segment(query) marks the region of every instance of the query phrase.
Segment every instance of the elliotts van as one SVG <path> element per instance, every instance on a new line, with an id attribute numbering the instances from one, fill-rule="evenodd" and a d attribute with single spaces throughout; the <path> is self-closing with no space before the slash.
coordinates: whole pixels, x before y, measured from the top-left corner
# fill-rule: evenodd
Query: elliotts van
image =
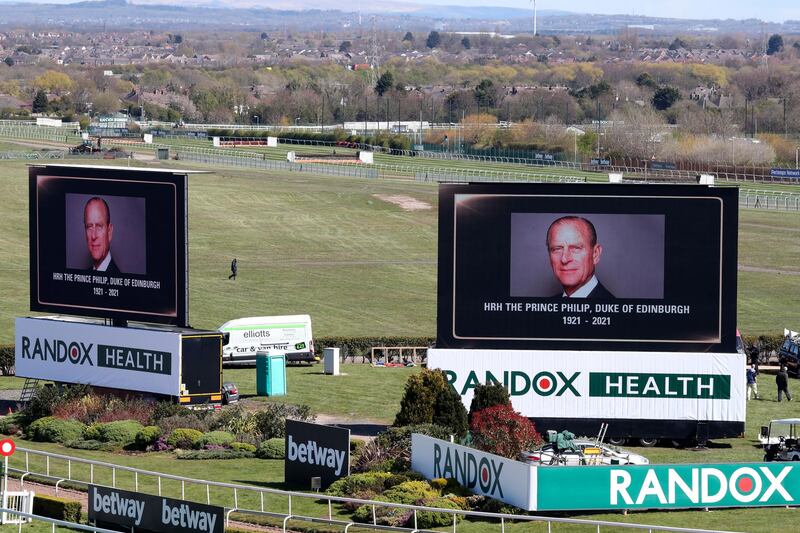
<path id="1" fill-rule="evenodd" d="M 315 355 L 310 315 L 290 315 L 288 316 L 252 317 L 232 320 L 220 326 L 219 331 L 224 334 L 223 347 L 223 363 L 250 363 L 255 362 L 257 352 L 266 352 L 270 355 L 285 354 L 287 362 L 319 362 L 319 357 Z"/>

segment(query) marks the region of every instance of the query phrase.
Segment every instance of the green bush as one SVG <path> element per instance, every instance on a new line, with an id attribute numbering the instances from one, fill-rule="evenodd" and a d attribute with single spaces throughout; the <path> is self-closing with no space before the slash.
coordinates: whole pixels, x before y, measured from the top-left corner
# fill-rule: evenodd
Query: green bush
<path id="1" fill-rule="evenodd" d="M 44 417 L 32 423 L 28 429 L 28 437 L 35 441 L 64 443 L 64 442 L 77 440 L 82 437 L 85 426 L 80 422 L 73 420 L 68 420 L 51 417 Z"/>
<path id="2" fill-rule="evenodd" d="M 49 496 L 35 495 L 33 505 L 33 514 L 70 522 L 79 523 L 81 516 L 81 503 L 77 501 L 68 500 L 56 497 Z"/>
<path id="3" fill-rule="evenodd" d="M 309 406 L 305 405 L 277 404 L 267 404 L 264 409 L 254 414 L 255 430 L 262 440 L 272 439 L 278 437 L 285 437 L 285 422 L 286 418 L 292 418 L 298 420 L 312 422 L 315 418 Z"/>
<path id="4" fill-rule="evenodd" d="M 216 419 L 210 429 L 227 431 L 236 435 L 254 435 L 256 430 L 256 420 L 253 414 L 249 413 L 240 405 L 226 408 L 222 412 Z"/>
<path id="5" fill-rule="evenodd" d="M 393 426 L 405 426 L 413 424 L 429 424 L 433 423 L 448 428 L 460 438 L 467 434 L 467 414 L 459 395 L 451 387 L 447 382 L 444 373 L 439 370 L 424 370 L 420 373 L 409 377 L 407 382 L 399 411 L 396 416 Z"/>
<path id="6" fill-rule="evenodd" d="M 263 459 L 283 459 L 285 456 L 285 438 L 272 438 L 260 443 L 255 453 L 256 457 Z"/>
<path id="7" fill-rule="evenodd" d="M 152 413 L 150 423 L 152 425 L 159 425 L 158 422 L 163 419 L 175 416 L 189 417 L 193 417 L 195 416 L 193 411 L 179 404 L 169 401 L 161 401 L 156 404 Z"/>
<path id="8" fill-rule="evenodd" d="M 96 440 L 88 440 L 78 439 L 80 440 L 69 441 L 64 443 L 64 446 L 69 448 L 85 450 L 114 452 L 121 448 L 121 443 L 109 442 L 103 442 Z"/>
<path id="9" fill-rule="evenodd" d="M 358 439 L 351 439 L 349 448 L 351 456 L 358 456 L 363 449 L 366 443 L 364 440 Z"/>
<path id="10" fill-rule="evenodd" d="M 99 423 L 94 423 L 87 426 L 84 430 L 83 435 L 83 439 L 88 440 L 93 440 L 100 441 L 100 432 Z"/>
<path id="11" fill-rule="evenodd" d="M 184 449 L 190 449 L 196 447 L 203 435 L 203 433 L 197 430 L 184 428 L 178 428 L 171 433 L 167 439 L 167 444 L 175 448 Z"/>
<path id="12" fill-rule="evenodd" d="M 253 457 L 253 452 L 239 451 L 223 449 L 224 450 L 199 450 L 181 451 L 177 453 L 176 458 L 183 460 L 233 459 L 248 458 Z"/>
<path id="13" fill-rule="evenodd" d="M 230 446 L 232 450 L 237 451 L 241 451 L 253 453 L 256 452 L 257 448 L 256 446 L 248 443 L 240 442 L 232 442 Z"/>
<path id="14" fill-rule="evenodd" d="M 500 405 L 511 405 L 510 394 L 504 385 L 500 383 L 491 382 L 484 384 L 478 384 L 474 389 L 474 395 L 470 405 L 469 415 L 470 422 L 474 413 L 489 407 Z"/>
<path id="15" fill-rule="evenodd" d="M 7 345 L 5 346 L 0 346 L 0 372 L 4 375 L 13 375 L 13 371 L 15 363 L 15 350 L 13 345 Z"/>
<path id="16" fill-rule="evenodd" d="M 223 446 L 227 447 L 234 441 L 234 437 L 231 433 L 224 431 L 211 431 L 203 435 L 199 442 L 200 447 L 209 445 L 216 446 Z"/>
<path id="17" fill-rule="evenodd" d="M 379 493 L 383 491 L 385 481 L 392 476 L 386 472 L 365 472 L 367 473 L 354 474 L 338 480 L 333 483 L 326 489 L 325 493 L 334 496 L 352 497 L 356 494 L 369 491 L 375 493 Z"/>
<path id="18" fill-rule="evenodd" d="M 149 446 L 153 445 L 162 433 L 161 429 L 157 426 L 146 426 L 137 432 L 134 441 L 138 449 L 144 450 Z"/>
<path id="19" fill-rule="evenodd" d="M 15 435 L 20 428 L 22 416 L 18 413 L 14 413 L 1 417 L 0 418 L 0 433 L 7 435 Z"/>
<path id="20" fill-rule="evenodd" d="M 106 442 L 116 442 L 126 444 L 134 442 L 138 433 L 142 430 L 144 426 L 138 422 L 133 420 L 120 420 L 111 422 L 96 424 L 99 435 L 99 440 Z"/>
<path id="21" fill-rule="evenodd" d="M 86 385 L 72 385 L 68 386 L 49 386 L 39 387 L 34 395 L 22 411 L 21 423 L 26 427 L 35 421 L 42 418 L 51 416 L 55 406 L 67 403 L 85 396 L 90 392 L 91 388 Z"/>
<path id="22" fill-rule="evenodd" d="M 432 511 L 419 511 L 417 514 L 417 527 L 421 529 L 429 529 L 446 526 L 452 526 L 454 518 L 452 513 L 439 513 Z M 459 510 L 461 506 L 447 498 L 437 498 L 422 501 L 422 505 L 429 507 L 433 507 L 445 509 Z"/>
<path id="23" fill-rule="evenodd" d="M 383 492 L 383 496 L 389 501 L 412 505 L 421 500 L 436 498 L 440 496 L 439 492 L 433 488 L 427 481 L 406 481 Z"/>

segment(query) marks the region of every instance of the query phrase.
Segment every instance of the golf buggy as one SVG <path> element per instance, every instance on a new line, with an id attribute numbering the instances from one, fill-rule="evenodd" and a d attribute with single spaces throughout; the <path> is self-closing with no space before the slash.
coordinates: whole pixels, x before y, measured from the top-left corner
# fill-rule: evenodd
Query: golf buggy
<path id="1" fill-rule="evenodd" d="M 759 439 L 765 451 L 764 461 L 800 461 L 800 439 L 798 435 L 800 431 L 800 418 L 792 418 L 790 419 L 784 419 L 772 420 L 768 426 L 762 426 Z"/>

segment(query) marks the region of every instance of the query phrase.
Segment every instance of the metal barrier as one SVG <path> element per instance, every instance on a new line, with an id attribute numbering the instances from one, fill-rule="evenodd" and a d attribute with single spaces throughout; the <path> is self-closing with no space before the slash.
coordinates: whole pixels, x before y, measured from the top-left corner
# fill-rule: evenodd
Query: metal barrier
<path id="1" fill-rule="evenodd" d="M 49 150 L 47 151 L 22 151 L 0 152 L 0 160 L 41 160 L 64 159 L 68 154 L 68 152 L 61 150 Z"/>
<path id="2" fill-rule="evenodd" d="M 20 521 L 15 523 L 19 524 L 18 530 L 22 532 L 22 520 L 30 522 L 41 521 L 52 525 L 52 530 L 55 531 L 56 526 L 74 530 L 94 532 L 97 533 L 120 533 L 116 531 L 93 526 L 79 524 L 37 515 L 12 509 L 4 509 L 0 508 L 0 511 L 3 515 L 8 514 L 18 516 Z"/>
<path id="3" fill-rule="evenodd" d="M 155 480 L 158 496 L 164 495 L 165 481 L 171 481 L 175 492 L 180 485 L 180 499 L 187 499 L 186 488 L 199 486 L 205 488 L 205 503 L 223 506 L 226 510 L 226 526 L 232 512 L 283 519 L 283 529 L 285 533 L 288 520 L 315 522 L 344 526 L 346 531 L 351 527 L 410 532 L 417 532 L 417 513 L 422 512 L 433 512 L 452 515 L 454 533 L 459 522 L 471 519 L 492 520 L 499 523 L 500 531 L 505 531 L 505 522 L 545 522 L 549 532 L 554 524 L 576 524 L 591 526 L 599 532 L 602 527 L 609 527 L 639 530 L 693 533 L 710 533 L 706 530 L 604 521 L 493 513 L 447 509 L 327 495 L 323 494 L 281 490 L 249 485 L 209 481 L 150 471 L 108 463 L 18 447 L 16 453 L 10 458 L 9 471 L 21 474 L 20 485 L 24 486 L 24 477 L 29 476 L 55 481 L 57 494 L 59 484 L 69 481 L 76 485 L 103 484 L 97 478 L 107 479 L 110 473 L 110 486 L 116 488 L 124 474 L 128 475 L 127 483 L 133 483 L 133 491 L 140 492 L 140 485 L 148 479 Z M 358 523 L 333 517 L 333 503 L 344 504 L 370 505 L 372 513 L 373 524 Z M 377 508 L 402 509 L 412 513 L 414 528 L 377 525 Z M 293 502 L 299 500 L 324 501 L 327 507 L 327 517 L 304 516 L 293 512 Z M 287 498 L 288 504 L 286 512 L 265 509 L 265 496 Z M 44 459 L 44 472 L 39 472 L 31 469 L 31 456 L 40 461 Z M 88 465 L 88 479 L 79 475 L 81 470 L 85 472 Z M 221 492 L 227 495 L 226 501 L 219 501 Z M 24 457 L 24 468 L 18 464 Z M 56 475 L 57 469 L 67 475 Z M 232 505 L 226 505 L 232 497 Z"/>
<path id="4" fill-rule="evenodd" d="M 759 209 L 800 212 L 800 193 L 787 192 L 783 191 L 771 191 L 742 189 L 739 195 L 739 203 L 741 207 Z"/>

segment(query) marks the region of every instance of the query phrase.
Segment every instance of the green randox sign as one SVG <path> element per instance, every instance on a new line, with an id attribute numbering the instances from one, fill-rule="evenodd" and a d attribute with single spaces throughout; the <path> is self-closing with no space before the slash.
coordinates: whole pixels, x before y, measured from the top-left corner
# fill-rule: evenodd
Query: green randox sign
<path id="1" fill-rule="evenodd" d="M 605 467 L 601 466 L 536 468 L 538 488 L 537 511 L 608 509 L 719 507 L 770 506 L 799 505 L 800 499 L 800 467 L 792 463 L 753 463 L 749 464 L 721 464 Z M 572 486 L 575 490 L 563 490 Z"/>
<path id="2" fill-rule="evenodd" d="M 729 399 L 731 386 L 729 375 L 697 374 L 637 373 L 607 372 L 592 372 L 589 376 L 589 396 L 598 397 L 687 398 L 720 399 Z"/>

